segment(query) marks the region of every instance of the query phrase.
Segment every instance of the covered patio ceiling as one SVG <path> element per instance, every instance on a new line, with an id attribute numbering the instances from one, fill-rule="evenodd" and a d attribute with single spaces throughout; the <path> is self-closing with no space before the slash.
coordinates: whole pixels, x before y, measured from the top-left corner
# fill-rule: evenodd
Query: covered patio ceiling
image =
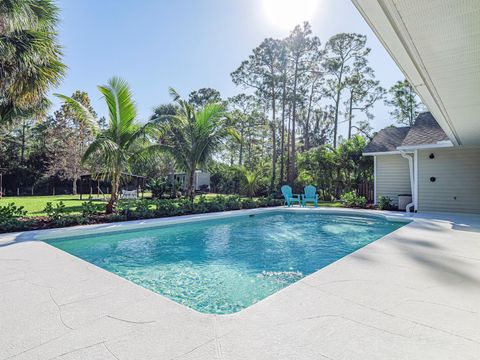
<path id="1" fill-rule="evenodd" d="M 451 140 L 456 145 L 480 145 L 480 0 L 352 0 L 355 5 L 408 79 Z"/>

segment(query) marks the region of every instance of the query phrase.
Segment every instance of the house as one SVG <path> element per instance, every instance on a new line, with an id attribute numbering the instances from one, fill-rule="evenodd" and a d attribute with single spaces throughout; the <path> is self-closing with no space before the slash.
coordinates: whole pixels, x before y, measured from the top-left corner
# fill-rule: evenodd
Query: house
<path id="1" fill-rule="evenodd" d="M 480 38 L 479 33 L 480 15 L 480 0 L 461 1 L 443 0 L 428 1 L 410 0 L 352 0 L 359 11 L 420 97 L 447 137 L 439 137 L 437 126 L 427 126 L 423 129 L 436 132 L 425 134 L 425 138 L 418 138 L 421 132 L 414 129 L 388 130 L 381 132 L 367 151 L 375 157 L 377 179 L 376 183 L 377 197 L 387 193 L 393 196 L 404 192 L 409 185 L 415 207 L 420 211 L 480 212 L 479 169 L 480 123 L 479 119 L 480 109 Z M 388 176 L 387 169 L 392 172 Z"/>
<path id="2" fill-rule="evenodd" d="M 202 190 L 209 191 L 210 187 L 210 173 L 205 171 L 200 170 L 196 170 L 194 178 L 194 187 L 195 191 L 200 191 Z M 173 175 L 176 182 L 181 184 L 181 190 L 185 190 L 187 185 L 186 176 L 186 172 L 170 174 L 168 176 L 170 182 Z"/>
<path id="3" fill-rule="evenodd" d="M 405 194 L 411 194 L 413 200 L 406 210 L 413 210 L 430 212 L 437 211 L 480 213 L 480 147 L 472 146 L 455 146 L 430 112 L 425 112 L 418 116 L 413 126 L 409 127 L 389 127 L 380 131 L 365 148 L 364 155 L 374 157 L 374 197 L 376 202 L 380 196 L 387 196 L 398 206 L 398 195 Z"/>

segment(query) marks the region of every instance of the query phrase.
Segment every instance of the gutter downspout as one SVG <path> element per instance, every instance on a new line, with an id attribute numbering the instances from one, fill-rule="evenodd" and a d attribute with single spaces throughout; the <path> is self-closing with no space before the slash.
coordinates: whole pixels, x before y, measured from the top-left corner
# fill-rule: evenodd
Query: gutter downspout
<path id="1" fill-rule="evenodd" d="M 414 160 L 411 154 L 407 154 L 405 151 L 401 150 L 400 149 L 400 153 L 402 157 L 408 160 L 409 164 L 409 169 L 410 179 L 412 198 L 412 202 L 408 204 L 407 203 L 406 210 L 409 214 L 411 212 L 411 208 L 414 207 L 416 197 L 415 190 L 415 186 L 414 169 L 413 160 Z"/>

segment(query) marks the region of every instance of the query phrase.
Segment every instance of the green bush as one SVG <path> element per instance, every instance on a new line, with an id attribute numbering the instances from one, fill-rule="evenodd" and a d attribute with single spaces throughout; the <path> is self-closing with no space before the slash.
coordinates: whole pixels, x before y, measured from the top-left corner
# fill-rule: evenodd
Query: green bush
<path id="1" fill-rule="evenodd" d="M 213 200 L 207 203 L 208 211 L 209 212 L 221 212 L 226 210 L 226 207 L 224 202 L 223 201 Z"/>
<path id="2" fill-rule="evenodd" d="M 150 209 L 150 205 L 153 203 L 149 200 L 145 199 L 141 199 L 134 201 L 134 209 L 133 213 L 136 218 L 148 218 L 153 217 L 154 213 L 154 211 Z"/>
<path id="3" fill-rule="evenodd" d="M 154 202 L 156 207 L 155 211 L 155 215 L 159 217 L 166 216 L 170 215 L 176 212 L 177 205 L 175 201 L 169 200 L 158 200 Z"/>
<path id="4" fill-rule="evenodd" d="M 27 213 L 27 211 L 25 211 L 23 206 L 17 206 L 13 203 L 9 203 L 8 205 L 4 206 L 0 206 L 0 223 L 8 222 L 8 221 L 19 218 L 20 217 L 24 217 Z"/>
<path id="5" fill-rule="evenodd" d="M 45 228 L 72 226 L 90 223 L 107 222 L 117 222 L 135 219 L 146 219 L 150 218 L 216 212 L 281 205 L 283 201 L 272 197 L 253 199 L 243 199 L 237 195 L 220 195 L 212 197 L 199 196 L 194 203 L 185 198 L 179 199 L 153 199 L 123 200 L 119 202 L 116 213 L 108 215 L 103 214 L 104 206 L 90 201 L 82 203 L 81 215 L 68 214 L 62 201 L 56 204 L 48 203 L 45 209 L 48 219 L 42 218 L 19 218 L 25 216 L 25 212 L 22 207 L 17 207 L 13 204 L 0 208 L 0 232 L 20 231 Z"/>
<path id="6" fill-rule="evenodd" d="M 82 225 L 88 223 L 88 219 L 80 215 L 61 215 L 56 218 L 52 219 L 52 223 L 54 227 L 65 227 L 69 226 Z"/>
<path id="7" fill-rule="evenodd" d="M 241 197 L 236 195 L 232 195 L 232 196 L 227 197 L 225 201 L 225 206 L 226 210 L 238 210 L 242 208 L 242 204 Z"/>
<path id="8" fill-rule="evenodd" d="M 95 204 L 92 200 L 85 202 L 82 203 L 81 214 L 82 212 L 82 217 L 89 219 L 97 215 L 103 210 L 103 206 L 100 204 Z"/>
<path id="9" fill-rule="evenodd" d="M 366 206 L 367 201 L 365 197 L 361 196 L 357 196 L 353 191 L 346 193 L 341 197 L 342 203 L 343 201 L 346 207 L 355 208 L 365 208 Z"/>
<path id="10" fill-rule="evenodd" d="M 245 209 L 249 209 L 256 208 L 258 207 L 257 202 L 253 199 L 242 199 L 242 208 Z"/>
<path id="11" fill-rule="evenodd" d="M 283 205 L 283 200 L 281 199 L 277 199 L 272 196 L 267 196 L 269 197 L 265 197 L 259 198 L 257 199 L 257 203 L 258 207 L 266 207 L 279 206 Z"/>
<path id="12" fill-rule="evenodd" d="M 164 194 L 170 194 L 171 190 L 172 190 L 172 186 L 171 182 L 167 182 L 166 180 L 160 179 L 151 179 L 148 183 L 146 187 L 146 188 L 152 192 L 152 198 L 156 199 L 160 199 L 162 198 Z"/>
<path id="13" fill-rule="evenodd" d="M 37 226 L 37 221 L 32 219 L 24 219 L 20 220 L 17 218 L 11 218 L 13 219 L 6 220 L 2 222 L 0 222 L 0 233 L 9 232 L 13 232 L 29 230 L 35 229 Z"/>
<path id="14" fill-rule="evenodd" d="M 51 202 L 47 202 L 44 211 L 50 219 L 54 220 L 55 221 L 59 220 L 66 215 L 66 208 L 63 202 L 61 201 L 54 206 Z"/>
<path id="15" fill-rule="evenodd" d="M 393 203 L 391 198 L 387 196 L 380 196 L 378 199 L 377 205 L 378 209 L 383 210 L 391 210 L 395 209 L 395 207 Z"/>

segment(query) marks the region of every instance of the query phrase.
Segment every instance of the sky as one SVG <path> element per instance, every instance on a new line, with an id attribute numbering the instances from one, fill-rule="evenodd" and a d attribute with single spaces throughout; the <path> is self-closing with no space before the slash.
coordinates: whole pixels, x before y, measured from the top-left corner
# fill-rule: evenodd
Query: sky
<path id="1" fill-rule="evenodd" d="M 308 20 L 312 26 L 313 34 L 319 37 L 323 45 L 332 35 L 341 32 L 355 32 L 367 35 L 367 46 L 372 49 L 369 59 L 383 87 L 387 88 L 404 77 L 350 0 L 115 0 L 56 0 L 62 12 L 60 18 L 59 37 L 68 71 L 63 83 L 54 92 L 70 95 L 77 89 L 88 92 L 97 113 L 105 116 L 106 108 L 97 87 L 113 76 L 119 76 L 127 80 L 132 89 L 137 106 L 140 121 L 146 121 L 155 106 L 169 101 L 168 88 L 173 87 L 185 97 L 192 91 L 204 87 L 211 87 L 219 90 L 224 98 L 232 96 L 243 90 L 232 83 L 230 75 L 265 37 L 282 38 L 286 37 L 296 21 Z M 377 130 L 393 123 L 386 108 L 381 101 L 375 108 L 372 126 Z M 52 112 L 58 105 L 58 101 L 54 101 Z"/>

